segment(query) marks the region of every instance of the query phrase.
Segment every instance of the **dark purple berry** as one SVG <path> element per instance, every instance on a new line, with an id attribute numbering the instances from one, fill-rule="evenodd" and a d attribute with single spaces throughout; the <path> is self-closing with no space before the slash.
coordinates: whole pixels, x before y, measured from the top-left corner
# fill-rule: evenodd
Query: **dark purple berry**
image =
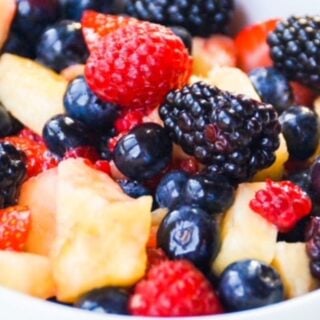
<path id="1" fill-rule="evenodd" d="M 320 279 L 320 217 L 312 217 L 306 232 L 306 247 L 307 253 L 310 259 L 310 269 L 313 276 L 319 279 Z"/>

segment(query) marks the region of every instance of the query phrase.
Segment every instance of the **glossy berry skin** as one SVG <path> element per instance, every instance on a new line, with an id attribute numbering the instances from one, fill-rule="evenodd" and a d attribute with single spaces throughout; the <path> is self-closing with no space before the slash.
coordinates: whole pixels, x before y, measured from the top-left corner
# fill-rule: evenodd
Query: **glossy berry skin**
<path id="1" fill-rule="evenodd" d="M 47 27 L 57 21 L 59 17 L 60 13 L 60 8 L 58 0 L 17 0 L 17 11 L 16 16 L 14 20 L 12 28 L 23 38 L 28 39 L 33 45 L 38 40 L 40 36 Z"/>
<path id="2" fill-rule="evenodd" d="M 118 114 L 119 107 L 111 103 L 106 103 L 102 101 L 92 92 L 83 76 L 81 76 L 70 82 L 64 97 L 64 105 L 67 112 L 73 119 L 76 119 L 82 122 L 91 129 L 105 132 L 111 129 Z"/>
<path id="3" fill-rule="evenodd" d="M 84 64 L 88 56 L 88 52 L 84 41 L 81 29 L 81 24 L 70 20 L 63 20 L 51 26 L 42 34 L 37 47 L 37 53 L 36 57 L 39 62 L 59 72 L 68 67 L 75 64 Z"/>
<path id="4" fill-rule="evenodd" d="M 312 217 L 312 218 L 308 226 L 306 233 L 306 247 L 307 253 L 310 259 L 310 269 L 313 276 L 319 279 L 320 279 L 320 217 Z"/>
<path id="5" fill-rule="evenodd" d="M 249 75 L 250 79 L 256 90 L 263 102 L 271 104 L 276 108 L 278 114 L 290 107 L 293 103 L 293 93 L 289 81 L 281 72 L 274 68 L 270 67 L 271 68 L 258 68 L 251 71 Z"/>
<path id="6" fill-rule="evenodd" d="M 46 145 L 50 151 L 61 157 L 63 157 L 66 151 L 73 149 L 78 147 L 91 145 L 91 138 L 85 125 L 79 121 L 75 120 L 68 116 L 64 115 L 58 115 L 48 120 L 43 129 L 43 138 Z"/>
<path id="7" fill-rule="evenodd" d="M 191 56 L 192 50 L 192 37 L 190 33 L 184 28 L 180 26 L 173 26 L 169 28 L 174 32 L 174 34 L 181 38 L 185 46 L 188 50 L 188 51 Z"/>
<path id="8" fill-rule="evenodd" d="M 68 19 L 72 19 L 70 20 L 80 21 L 84 11 L 87 10 L 95 10 L 99 12 L 117 13 L 119 10 L 119 0 L 60 0 L 62 3 L 63 18 Z"/>
<path id="9" fill-rule="evenodd" d="M 129 196 L 136 199 L 137 198 L 144 196 L 146 196 L 151 195 L 151 191 L 141 183 L 137 181 L 125 180 L 120 180 L 119 183 L 120 186 L 123 191 Z"/>
<path id="10" fill-rule="evenodd" d="M 212 176 L 210 177 L 204 174 L 199 174 L 189 178 L 186 183 L 183 189 L 183 195 L 180 202 L 190 205 L 197 206 L 208 212 L 213 214 L 218 213 L 222 213 L 226 211 L 232 204 L 234 200 L 235 189 L 225 177 L 218 175 Z"/>
<path id="11" fill-rule="evenodd" d="M 181 206 L 167 214 L 159 227 L 157 235 L 157 242 L 159 247 L 163 249 L 167 256 L 171 259 L 186 259 L 192 262 L 200 269 L 205 270 L 209 267 L 210 261 L 214 258 L 219 246 L 219 239 L 216 221 L 211 218 L 209 214 L 201 209 L 188 206 Z"/>
<path id="12" fill-rule="evenodd" d="M 311 167 L 310 170 L 310 177 L 311 189 L 314 196 L 314 200 L 318 202 L 316 203 L 320 203 L 320 157 L 318 157 L 314 162 Z"/>
<path id="13" fill-rule="evenodd" d="M 223 309 L 219 298 L 209 282 L 202 273 L 189 262 L 185 260 L 173 261 L 168 260 L 157 264 L 151 267 L 145 278 L 138 282 L 130 299 L 129 306 L 130 314 L 136 316 L 171 317 L 186 316 L 194 316 L 216 314 L 222 313 Z"/>
<path id="14" fill-rule="evenodd" d="M 114 162 L 118 169 L 126 176 L 134 180 L 142 181 L 145 180 L 150 179 L 159 174 L 171 162 L 172 148 L 172 143 L 165 130 L 160 125 L 153 123 L 145 123 L 136 127 L 132 130 L 119 141 L 114 151 Z"/>
<path id="15" fill-rule="evenodd" d="M 175 207 L 180 201 L 183 189 L 188 179 L 188 174 L 185 172 L 180 170 L 170 172 L 164 176 L 158 185 L 155 194 L 155 199 L 159 207 L 167 208 L 171 209 Z"/>
<path id="16" fill-rule="evenodd" d="M 225 270 L 221 276 L 218 291 L 224 305 L 228 311 L 241 311 L 265 306 L 283 301 L 285 299 L 284 294 L 284 288 L 280 277 L 276 270 L 265 264 L 256 260 L 243 260 L 232 264 Z"/>
<path id="17" fill-rule="evenodd" d="M 75 307 L 94 312 L 98 313 L 117 314 L 122 314 L 126 315 L 129 314 L 128 307 L 129 294 L 125 290 L 118 288 L 108 287 L 98 289 L 91 291 L 83 296 L 80 300 L 75 303 Z"/>
<path id="18" fill-rule="evenodd" d="M 316 150 L 319 142 L 320 134 L 320 126 L 319 119 L 316 113 L 306 107 L 297 106 L 293 106 L 283 112 L 279 118 L 280 123 L 282 128 L 282 132 L 286 141 L 290 157 L 296 160 L 305 160 L 312 156 Z"/>
<path id="19" fill-rule="evenodd" d="M 128 25 L 113 32 L 100 40 L 92 51 L 86 64 L 85 73 L 86 78 L 91 89 L 104 101 L 115 103 L 125 108 L 143 109 L 147 111 L 155 108 L 162 102 L 169 91 L 181 87 L 186 84 L 189 78 L 191 70 L 191 59 L 181 39 L 174 34 L 171 30 L 162 26 L 145 22 L 141 22 L 132 25 Z"/>

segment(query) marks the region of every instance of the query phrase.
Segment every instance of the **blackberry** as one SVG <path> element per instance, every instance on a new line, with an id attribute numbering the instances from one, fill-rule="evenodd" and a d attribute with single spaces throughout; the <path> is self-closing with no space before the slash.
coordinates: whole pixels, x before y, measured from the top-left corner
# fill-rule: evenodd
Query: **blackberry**
<path id="1" fill-rule="evenodd" d="M 2 202 L 1 205 L 5 207 L 10 206 L 15 204 L 17 199 L 18 194 L 21 184 L 24 179 L 26 174 L 25 155 L 21 152 L 17 150 L 14 146 L 7 142 L 1 142 L 0 145 L 0 197 Z"/>
<path id="2" fill-rule="evenodd" d="M 320 15 L 315 16 L 292 16 L 283 22 L 279 23 L 275 30 L 268 36 L 268 41 L 271 51 L 271 56 L 274 62 L 275 67 L 281 71 L 291 80 L 295 80 L 315 89 L 320 89 Z"/>
<path id="3" fill-rule="evenodd" d="M 319 279 L 320 279 L 320 217 L 312 217 L 312 218 L 309 224 L 306 234 L 306 247 L 307 253 L 310 259 L 310 269 L 313 276 Z"/>
<path id="4" fill-rule="evenodd" d="M 214 33 L 224 33 L 231 17 L 234 7 L 234 0 L 196 0 L 192 1 L 180 0 L 156 0 L 152 1 L 146 0 L 125 0 L 125 9 L 126 13 L 139 19 L 146 20 L 157 23 L 170 26 L 180 26 L 185 28 L 194 36 L 208 36 Z"/>
<path id="5" fill-rule="evenodd" d="M 263 104 L 242 95 L 234 95 L 203 83 L 199 82 L 189 86 L 185 86 L 182 90 L 173 91 L 167 95 L 166 100 L 159 110 L 160 116 L 164 122 L 165 127 L 174 141 L 181 146 L 186 153 L 193 156 L 202 163 L 208 166 L 207 171 L 212 174 L 224 175 L 235 182 L 247 181 L 258 171 L 271 165 L 275 159 L 274 152 L 279 146 L 280 125 L 277 118 L 277 113 L 271 105 Z"/>

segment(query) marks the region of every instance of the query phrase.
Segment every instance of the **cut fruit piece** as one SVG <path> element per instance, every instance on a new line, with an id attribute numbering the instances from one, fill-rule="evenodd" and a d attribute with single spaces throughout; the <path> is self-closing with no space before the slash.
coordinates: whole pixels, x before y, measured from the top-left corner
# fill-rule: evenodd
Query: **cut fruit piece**
<path id="1" fill-rule="evenodd" d="M 27 127 L 41 135 L 43 127 L 46 121 L 55 115 L 64 113 L 63 98 L 67 86 L 67 82 L 64 78 L 53 71 L 31 60 L 10 54 L 3 54 L 0 60 L 0 100 L 5 107 L 21 122 Z"/>
<path id="2" fill-rule="evenodd" d="M 26 251 L 41 255 L 49 256 L 56 233 L 56 211 L 57 177 L 57 168 L 53 168 L 27 180 L 22 186 L 18 203 L 29 207 L 31 211 L 32 223 L 26 246 Z"/>
<path id="3" fill-rule="evenodd" d="M 151 226 L 151 215 L 152 197 L 133 199 L 124 194 L 118 185 L 107 175 L 88 166 L 80 159 L 70 159 L 60 163 L 58 170 L 57 223 L 57 237 L 52 257 L 54 275 L 57 285 L 57 297 L 59 301 L 72 302 L 88 291 L 105 286 L 131 286 L 144 275 L 147 263 L 146 248 Z"/>
<path id="4" fill-rule="evenodd" d="M 269 167 L 259 172 L 254 176 L 253 181 L 264 181 L 268 178 L 272 179 L 274 181 L 279 181 L 282 179 L 284 172 L 285 168 L 285 164 L 288 160 L 289 159 L 289 155 L 286 142 L 282 134 L 280 134 L 280 145 L 276 152 L 275 151 L 276 158 L 275 162 Z"/>
<path id="5" fill-rule="evenodd" d="M 307 293 L 315 289 L 319 286 L 319 282 L 311 276 L 309 265 L 309 259 L 306 252 L 305 243 L 293 243 L 279 242 L 276 246 L 275 256 L 272 264 L 274 268 L 278 271 L 283 281 L 285 289 L 285 294 L 287 298 L 293 298 Z"/>
<path id="6" fill-rule="evenodd" d="M 35 254 L 5 251 L 0 251 L 0 285 L 12 289 L 40 298 L 46 299 L 55 296 L 55 286 L 52 275 L 50 260 L 46 257 L 35 255 Z"/>
<path id="7" fill-rule="evenodd" d="M 84 75 L 84 70 L 85 66 L 81 64 L 76 64 L 78 65 L 72 65 L 68 67 L 61 71 L 61 76 L 63 77 L 69 82 L 78 77 Z"/>
<path id="8" fill-rule="evenodd" d="M 5 42 L 9 34 L 10 28 L 11 28 L 11 24 L 14 18 L 16 10 L 16 0 L 4 0 L 0 1 L 0 49 L 1 49 Z"/>
<path id="9" fill-rule="evenodd" d="M 217 67 L 212 69 L 209 73 L 207 80 L 209 84 L 217 86 L 219 89 L 224 90 L 231 92 L 235 94 L 243 94 L 257 101 L 262 101 L 253 86 L 248 76 L 241 70 L 237 68 L 227 67 Z"/>
<path id="10" fill-rule="evenodd" d="M 234 42 L 232 38 L 222 35 L 214 35 L 207 39 L 197 37 L 193 39 L 193 48 L 192 52 L 193 60 L 193 74 L 203 76 L 207 76 L 209 71 L 216 66 L 224 67 L 222 66 L 234 67 L 236 64 L 236 50 Z"/>
<path id="11" fill-rule="evenodd" d="M 231 208 L 227 211 L 223 219 L 221 227 L 221 246 L 219 254 L 213 263 L 213 271 L 218 275 L 223 272 L 225 268 L 233 262 L 245 259 L 256 259 L 264 262 L 270 264 L 273 259 L 276 247 L 277 231 L 276 227 L 259 215 L 250 209 L 249 204 L 250 200 L 254 198 L 256 192 L 264 188 L 266 183 L 248 183 L 240 184 L 237 191 L 235 201 Z"/>

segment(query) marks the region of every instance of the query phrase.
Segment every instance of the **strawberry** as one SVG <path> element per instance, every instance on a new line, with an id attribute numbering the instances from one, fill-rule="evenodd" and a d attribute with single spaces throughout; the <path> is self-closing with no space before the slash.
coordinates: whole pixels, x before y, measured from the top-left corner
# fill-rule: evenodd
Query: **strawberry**
<path id="1" fill-rule="evenodd" d="M 25 245 L 31 225 L 31 216 L 30 211 L 27 207 L 23 206 L 14 206 L 0 210 L 0 250 L 7 250 L 22 251 Z"/>
<path id="2" fill-rule="evenodd" d="M 103 37 L 116 30 L 120 28 L 125 26 L 134 24 L 138 22 L 138 20 L 134 18 L 119 16 L 107 15 L 90 10 L 84 12 L 81 22 L 82 24 L 82 30 L 86 44 L 91 52 L 99 43 Z"/>
<path id="3" fill-rule="evenodd" d="M 258 67 L 268 67 L 273 65 L 269 52 L 269 47 L 267 43 L 267 38 L 269 33 L 274 30 L 276 26 L 280 19 L 272 19 L 259 24 L 255 24 L 244 28 L 235 38 L 235 42 L 237 50 L 238 66 L 246 72 L 249 72 L 254 69 Z"/>

